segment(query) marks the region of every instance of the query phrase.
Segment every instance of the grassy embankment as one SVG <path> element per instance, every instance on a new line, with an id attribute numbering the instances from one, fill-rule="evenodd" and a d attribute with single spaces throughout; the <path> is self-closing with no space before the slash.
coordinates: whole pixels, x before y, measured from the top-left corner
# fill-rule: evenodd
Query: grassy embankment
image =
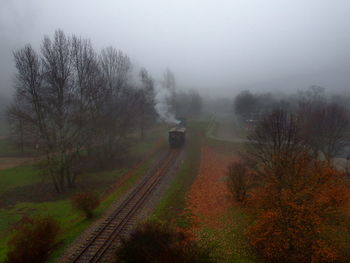
<path id="1" fill-rule="evenodd" d="M 99 218 L 110 204 L 128 190 L 147 169 L 153 160 L 150 158 L 136 167 L 130 177 L 119 187 L 111 191 L 106 191 L 109 189 L 98 189 L 103 198 L 101 203 L 95 212 L 96 216 L 92 219 L 86 219 L 79 213 L 72 209 L 69 196 L 65 195 L 60 198 L 58 195 L 57 200 L 48 202 L 18 202 L 13 206 L 0 209 L 0 263 L 5 259 L 7 248 L 7 242 L 10 237 L 10 233 L 11 225 L 17 221 L 24 215 L 50 215 L 60 222 L 61 232 L 57 249 L 52 255 L 49 261 L 55 262 L 67 246 L 73 242 L 76 237 L 92 223 Z M 0 196 L 25 186 L 36 184 L 48 180 L 41 175 L 35 165 L 26 165 L 0 171 Z M 159 148 L 159 137 L 166 132 L 163 126 L 154 132 L 146 139 L 137 143 L 131 147 L 130 152 L 134 157 L 147 155 L 155 149 L 157 143 Z M 127 172 L 126 168 L 83 175 L 85 179 L 110 182 L 114 182 L 123 177 Z M 162 144 L 164 148 L 164 140 Z"/>

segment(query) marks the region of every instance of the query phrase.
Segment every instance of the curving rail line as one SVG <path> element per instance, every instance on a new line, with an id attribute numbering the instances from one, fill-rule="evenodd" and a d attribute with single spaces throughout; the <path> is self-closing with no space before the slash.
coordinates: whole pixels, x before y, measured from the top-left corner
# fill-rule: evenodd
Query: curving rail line
<path id="1" fill-rule="evenodd" d="M 115 249 L 117 243 L 120 238 L 128 229 L 133 219 L 142 206 L 146 201 L 161 179 L 164 176 L 176 159 L 179 153 L 178 149 L 169 150 L 169 151 L 164 160 L 152 174 L 145 177 L 141 182 L 128 196 L 119 206 L 98 228 L 81 248 L 71 258 L 70 262 L 74 263 L 81 262 L 87 263 L 102 262 L 108 258 Z"/>

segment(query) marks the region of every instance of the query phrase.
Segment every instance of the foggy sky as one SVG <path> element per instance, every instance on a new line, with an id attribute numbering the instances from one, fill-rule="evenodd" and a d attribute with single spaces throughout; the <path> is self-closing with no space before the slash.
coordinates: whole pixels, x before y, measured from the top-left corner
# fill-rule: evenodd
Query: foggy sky
<path id="1" fill-rule="evenodd" d="M 350 0 L 175 0 L 47 0 L 0 0 L 0 95 L 12 89 L 14 70 L 12 51 L 29 43 L 38 49 L 45 34 L 51 37 L 56 29 L 62 29 L 67 33 L 89 38 L 97 50 L 110 45 L 122 50 L 128 54 L 136 65 L 146 67 L 155 78 L 160 78 L 166 66 L 174 72 L 179 86 L 201 89 L 211 94 L 237 91 L 242 88 L 261 89 L 278 89 L 303 88 L 313 84 L 324 86 L 329 89 L 350 89 Z"/>

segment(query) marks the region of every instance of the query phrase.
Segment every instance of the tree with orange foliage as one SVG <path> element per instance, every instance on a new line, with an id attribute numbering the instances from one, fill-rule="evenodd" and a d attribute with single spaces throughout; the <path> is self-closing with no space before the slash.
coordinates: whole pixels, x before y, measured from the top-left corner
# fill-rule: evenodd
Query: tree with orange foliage
<path id="1" fill-rule="evenodd" d="M 341 186 L 340 175 L 337 171 L 324 162 L 311 159 L 308 155 L 304 155 L 294 167 L 287 167 L 281 172 L 286 175 L 283 180 L 277 180 L 273 170 L 267 169 L 262 172 L 266 179 L 264 188 L 256 195 L 257 207 L 261 212 L 255 224 L 249 228 L 247 232 L 251 243 L 265 258 L 272 262 L 342 262 L 344 256 L 345 242 L 337 236 L 338 231 L 346 229 L 345 223 L 346 217 L 343 207 L 345 203 L 345 189 Z"/>
<path id="2" fill-rule="evenodd" d="M 253 203 L 259 216 L 255 223 L 246 230 L 250 242 L 264 258 L 271 262 L 296 262 L 300 263 L 319 262 L 345 262 L 347 250 L 345 241 L 338 233 L 350 230 L 346 226 L 346 216 L 343 207 L 346 203 L 346 193 L 342 183 L 341 174 L 327 162 L 314 159 L 308 148 L 303 146 L 300 139 L 297 122 L 285 113 L 278 111 L 265 119 L 252 137 L 255 139 L 248 149 L 252 151 L 250 156 L 256 157 L 257 166 L 255 171 L 260 175 L 261 185 L 255 192 Z"/>

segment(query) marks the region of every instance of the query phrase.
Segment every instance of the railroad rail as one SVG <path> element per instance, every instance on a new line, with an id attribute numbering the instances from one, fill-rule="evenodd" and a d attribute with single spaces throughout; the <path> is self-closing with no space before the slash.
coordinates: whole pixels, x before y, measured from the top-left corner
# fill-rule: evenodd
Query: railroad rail
<path id="1" fill-rule="evenodd" d="M 151 172 L 151 174 L 145 177 L 140 183 L 126 198 L 118 207 L 97 229 L 91 236 L 86 243 L 81 246 L 71 258 L 69 262 L 76 263 L 85 263 L 102 262 L 110 257 L 116 248 L 116 244 L 127 231 L 132 223 L 132 220 L 151 194 L 158 184 L 161 178 L 164 176 L 176 159 L 180 151 L 177 149 L 169 150 L 169 151 L 165 158 L 155 170 Z"/>

